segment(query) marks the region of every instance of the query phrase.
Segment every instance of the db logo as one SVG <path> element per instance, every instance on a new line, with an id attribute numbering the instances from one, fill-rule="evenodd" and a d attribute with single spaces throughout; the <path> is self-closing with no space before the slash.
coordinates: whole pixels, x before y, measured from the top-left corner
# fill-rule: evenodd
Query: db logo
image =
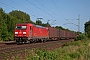
<path id="1" fill-rule="evenodd" d="M 19 33 L 20 34 L 22 34 L 21 29 Z"/>

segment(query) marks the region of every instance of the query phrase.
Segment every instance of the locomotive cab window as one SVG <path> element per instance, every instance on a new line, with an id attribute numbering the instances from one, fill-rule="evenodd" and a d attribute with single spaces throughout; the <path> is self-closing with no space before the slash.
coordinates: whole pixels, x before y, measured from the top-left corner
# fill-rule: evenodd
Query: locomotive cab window
<path id="1" fill-rule="evenodd" d="M 31 31 L 31 27 L 30 25 L 30 29 Z"/>
<path id="2" fill-rule="evenodd" d="M 16 26 L 16 29 L 26 29 L 26 26 Z"/>

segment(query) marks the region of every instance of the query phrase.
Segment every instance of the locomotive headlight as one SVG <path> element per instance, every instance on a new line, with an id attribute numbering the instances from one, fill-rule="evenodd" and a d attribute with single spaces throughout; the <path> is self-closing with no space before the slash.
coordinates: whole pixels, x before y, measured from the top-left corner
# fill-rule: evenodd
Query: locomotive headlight
<path id="1" fill-rule="evenodd" d="M 15 34 L 18 34 L 18 32 L 15 32 Z"/>
<path id="2" fill-rule="evenodd" d="M 17 36 L 16 34 L 15 36 Z"/>
<path id="3" fill-rule="evenodd" d="M 26 32 L 23 32 L 23 34 L 26 34 Z"/>

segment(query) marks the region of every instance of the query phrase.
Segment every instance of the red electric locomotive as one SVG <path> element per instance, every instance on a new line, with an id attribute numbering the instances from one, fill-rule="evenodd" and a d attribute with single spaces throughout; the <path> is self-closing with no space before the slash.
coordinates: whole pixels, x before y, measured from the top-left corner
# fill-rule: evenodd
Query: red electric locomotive
<path id="1" fill-rule="evenodd" d="M 19 23 L 21 24 L 16 24 L 16 27 L 14 31 L 14 39 L 16 42 L 18 44 L 30 42 L 43 41 L 48 40 L 49 36 L 48 38 L 48 31 L 47 27 L 43 27 L 31 24 L 32 23 Z"/>

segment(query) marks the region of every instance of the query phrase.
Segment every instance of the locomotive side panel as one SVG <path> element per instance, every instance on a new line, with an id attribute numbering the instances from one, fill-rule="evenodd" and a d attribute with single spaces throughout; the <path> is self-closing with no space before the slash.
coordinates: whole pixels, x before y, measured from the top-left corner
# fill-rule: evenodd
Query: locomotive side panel
<path id="1" fill-rule="evenodd" d="M 33 38 L 37 38 L 38 36 L 38 28 L 34 26 L 32 26 L 32 36 Z"/>
<path id="2" fill-rule="evenodd" d="M 45 28 L 44 28 L 33 26 L 32 29 L 32 34 L 33 38 L 44 38 L 48 37 L 48 30 Z"/>

